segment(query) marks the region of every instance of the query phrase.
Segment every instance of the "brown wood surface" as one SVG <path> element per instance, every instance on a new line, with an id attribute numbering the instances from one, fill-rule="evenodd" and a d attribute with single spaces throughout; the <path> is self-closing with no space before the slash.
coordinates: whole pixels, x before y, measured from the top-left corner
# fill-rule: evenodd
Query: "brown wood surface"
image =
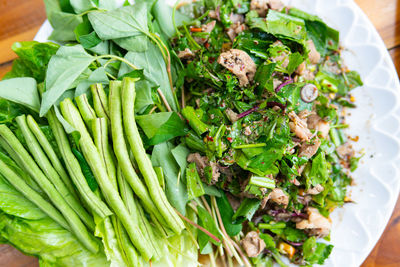
<path id="1" fill-rule="evenodd" d="M 10 48 L 13 42 L 32 40 L 35 34 L 45 19 L 44 5 L 42 0 L 0 0 L 0 78 L 11 69 L 11 60 L 17 57 Z M 355 0 L 368 16 L 374 24 L 384 41 L 395 63 L 398 73 L 400 73 L 400 0 Z M 362 267 L 391 267 L 400 266 L 400 201 L 399 199 L 391 219 L 377 245 L 363 264 Z M 38 262 L 35 258 L 24 255 L 15 249 L 7 245 L 0 245 L 0 266 L 15 267 L 29 267 L 38 266 Z"/>

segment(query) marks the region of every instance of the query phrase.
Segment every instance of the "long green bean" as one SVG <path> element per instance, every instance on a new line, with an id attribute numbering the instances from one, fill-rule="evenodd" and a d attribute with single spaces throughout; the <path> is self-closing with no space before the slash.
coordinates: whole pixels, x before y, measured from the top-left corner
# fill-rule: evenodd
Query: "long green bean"
<path id="1" fill-rule="evenodd" d="M 159 245 L 158 241 L 155 236 L 153 230 L 144 213 L 140 205 L 137 204 L 136 199 L 131 188 L 128 183 L 124 178 L 122 173 L 119 169 L 118 174 L 118 182 L 121 196 L 131 215 L 139 219 L 139 226 L 145 237 L 150 243 L 156 252 L 152 259 L 157 260 L 161 258 L 161 252 L 160 254 L 161 249 Z"/>
<path id="2" fill-rule="evenodd" d="M 48 180 L 53 184 L 56 189 L 61 195 L 66 202 L 76 213 L 85 224 L 93 231 L 95 227 L 92 216 L 89 215 L 78 200 L 74 197 L 51 164 L 32 132 L 30 130 L 27 124 L 25 115 L 21 115 L 16 118 L 16 121 L 26 141 L 28 148 L 36 162 L 42 170 L 45 175 L 46 175 Z"/>
<path id="3" fill-rule="evenodd" d="M 149 158 L 148 158 L 138 131 L 134 115 L 134 103 L 136 94 L 135 89 L 135 79 L 129 78 L 124 78 L 122 86 L 122 107 L 125 132 L 135 159 L 137 163 L 149 190 L 150 195 L 160 212 L 169 226 L 174 232 L 179 233 L 184 229 L 184 225 L 182 221 L 176 213 L 168 201 L 164 192 L 161 187 L 156 174 Z"/>
<path id="4" fill-rule="evenodd" d="M 118 189 L 117 183 L 117 179 L 115 163 L 110 145 L 108 141 L 108 127 L 106 118 L 96 118 L 98 119 L 92 120 L 92 124 L 93 136 L 95 144 L 101 156 L 103 162 L 106 167 L 108 175 L 112 182 L 115 189 Z"/>
<path id="5" fill-rule="evenodd" d="M 98 117 L 104 117 L 108 119 L 109 120 L 110 119 L 109 112 L 109 105 L 107 97 L 103 87 L 102 84 L 98 83 L 98 84 L 91 85 L 91 89 L 93 100 L 94 108 Z"/>
<path id="6" fill-rule="evenodd" d="M 86 125 L 90 132 L 92 132 L 92 127 L 91 129 L 92 124 L 91 121 L 95 119 L 96 119 L 96 114 L 92 107 L 90 105 L 87 98 L 86 94 L 83 94 L 75 98 L 76 103 L 82 117 Z"/>
<path id="7" fill-rule="evenodd" d="M 4 141 L 8 146 L 4 148 L 8 151 L 12 150 L 16 152 L 15 154 L 28 172 L 45 192 L 54 204 L 64 216 L 64 217 L 69 224 L 70 228 L 75 235 L 89 251 L 97 253 L 99 247 L 97 241 L 88 232 L 85 226 L 72 208 L 67 203 L 53 185 L 47 178 L 40 169 L 23 146 L 8 127 L 4 125 L 0 125 L 0 135 Z"/>
<path id="8" fill-rule="evenodd" d="M 29 186 L 34 190 L 41 196 L 45 196 L 45 194 L 43 191 L 32 177 L 26 172 L 13 160 L 5 154 L 4 153 L 0 151 L 0 159 L 4 161 L 14 172 L 26 182 L 28 186 Z M 0 139 L 0 145 L 4 144 L 3 143 Z"/>
<path id="9" fill-rule="evenodd" d="M 37 206 L 45 213 L 59 224 L 64 228 L 68 230 L 70 229 L 69 225 L 64 218 L 56 208 L 48 202 L 34 190 L 26 184 L 26 182 L 16 173 L 4 162 L 0 158 L 0 173 L 6 178 L 8 182 L 20 192 L 28 199 L 34 203 Z"/>
<path id="10" fill-rule="evenodd" d="M 145 208 L 149 213 L 154 215 L 161 223 L 165 224 L 165 221 L 156 207 L 151 198 L 147 189 L 137 174 L 131 163 L 123 130 L 121 103 L 121 96 L 120 92 L 121 88 L 121 81 L 110 81 L 110 113 L 112 137 L 114 152 L 117 158 L 119 166 L 121 167 L 124 177 L 128 182 L 137 196 L 142 202 Z"/>
<path id="11" fill-rule="evenodd" d="M 132 242 L 141 254 L 146 260 L 150 260 L 154 253 L 154 250 L 145 238 L 138 226 L 137 218 L 131 217 L 117 190 L 113 186 L 106 169 L 102 161 L 99 153 L 85 126 L 81 116 L 79 112 L 70 99 L 67 98 L 60 103 L 61 111 L 65 119 L 80 133 L 81 137 L 79 143 L 83 153 L 94 174 L 106 200 L 112 208 L 119 219 L 120 219 L 128 233 Z"/>
<path id="12" fill-rule="evenodd" d="M 41 129 L 35 120 L 31 115 L 27 115 L 27 123 L 30 129 L 35 136 L 42 148 L 45 152 L 52 164 L 52 165 L 65 184 L 68 188 L 71 193 L 78 199 L 78 195 L 77 194 L 74 186 L 70 178 L 59 159 L 50 143 Z"/>
<path id="13" fill-rule="evenodd" d="M 112 212 L 102 200 L 97 196 L 94 193 L 90 188 L 83 173 L 78 160 L 77 160 L 72 151 L 69 143 L 68 138 L 61 124 L 56 117 L 53 108 L 47 114 L 47 118 L 54 135 L 67 169 L 73 182 L 79 191 L 81 196 L 89 207 L 99 216 L 102 218 L 104 218 L 113 214 Z"/>

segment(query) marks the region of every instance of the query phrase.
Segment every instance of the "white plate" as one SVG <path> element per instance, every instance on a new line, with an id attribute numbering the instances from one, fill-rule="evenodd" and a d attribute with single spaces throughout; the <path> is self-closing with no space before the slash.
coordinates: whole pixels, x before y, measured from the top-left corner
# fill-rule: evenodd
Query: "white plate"
<path id="1" fill-rule="evenodd" d="M 365 155 L 358 169 L 354 174 L 356 184 L 351 190 L 352 199 L 358 204 L 347 204 L 344 208 L 336 210 L 332 215 L 333 223 L 331 242 L 335 247 L 330 258 L 326 261 L 325 266 L 351 267 L 361 265 L 376 243 L 383 232 L 392 212 L 399 194 L 400 184 L 400 139 L 400 86 L 397 74 L 394 66 L 382 40 L 372 24 L 359 7 L 351 0 L 287 0 L 286 3 L 321 17 L 331 26 L 340 31 L 341 44 L 347 49 L 343 54 L 345 62 L 350 69 L 357 70 L 361 75 L 365 85 L 352 92 L 356 99 L 357 108 L 351 112 L 348 121 L 351 127 L 348 133 L 352 136 L 359 136 L 359 140 L 355 145 L 357 149 L 365 149 Z M 36 35 L 35 40 L 46 41 L 51 32 L 51 25 L 46 21 Z"/>

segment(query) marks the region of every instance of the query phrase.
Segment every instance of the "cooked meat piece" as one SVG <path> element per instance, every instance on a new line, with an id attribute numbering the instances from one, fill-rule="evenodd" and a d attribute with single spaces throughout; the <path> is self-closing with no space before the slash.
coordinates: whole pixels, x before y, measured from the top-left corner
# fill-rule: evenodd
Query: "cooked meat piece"
<path id="1" fill-rule="evenodd" d="M 263 198 L 261 202 L 260 207 L 262 209 L 264 209 L 266 205 L 270 198 L 270 194 L 269 194 Z"/>
<path id="2" fill-rule="evenodd" d="M 247 136 L 249 136 L 253 133 L 252 132 L 249 126 L 246 126 L 244 129 L 244 130 L 243 134 Z"/>
<path id="3" fill-rule="evenodd" d="M 274 188 L 270 194 L 269 193 L 269 198 L 274 202 L 279 205 L 283 205 L 285 207 L 288 205 L 289 201 L 289 197 L 285 194 L 283 190 L 279 188 Z"/>
<path id="4" fill-rule="evenodd" d="M 251 231 L 246 234 L 245 238 L 241 241 L 241 245 L 246 252 L 246 254 L 250 257 L 256 257 L 265 249 L 266 245 L 263 239 L 260 238 L 259 235 L 256 231 Z"/>
<path id="5" fill-rule="evenodd" d="M 220 54 L 217 62 L 229 70 L 239 78 L 240 86 L 247 86 L 254 77 L 256 70 L 256 65 L 248 54 L 244 51 L 237 49 L 231 49 L 228 51 Z"/>
<path id="6" fill-rule="evenodd" d="M 273 10 L 279 11 L 279 12 L 283 10 L 284 6 L 283 2 L 280 0 L 269 0 L 268 3 L 269 8 Z"/>
<path id="7" fill-rule="evenodd" d="M 305 74 L 306 70 L 306 65 L 305 61 L 299 65 L 296 70 L 295 73 L 301 76 Z"/>
<path id="8" fill-rule="evenodd" d="M 206 32 L 208 33 L 212 32 L 212 31 L 214 28 L 216 24 L 216 21 L 214 20 L 206 24 L 202 25 L 202 32 Z"/>
<path id="9" fill-rule="evenodd" d="M 218 180 L 220 176 L 220 174 L 218 166 L 215 162 L 210 162 L 207 157 L 203 156 L 202 156 L 198 153 L 192 153 L 188 155 L 187 160 L 187 161 L 191 163 L 194 162 L 196 165 L 197 170 L 200 176 L 204 181 L 205 177 L 205 173 L 204 169 L 208 166 L 210 166 L 212 170 L 212 179 L 211 184 L 215 184 Z"/>
<path id="10" fill-rule="evenodd" d="M 251 0 L 250 7 L 251 10 L 255 10 L 258 14 L 259 16 L 264 17 L 265 17 L 267 13 L 269 8 L 268 5 L 269 0 Z"/>
<path id="11" fill-rule="evenodd" d="M 181 59 L 189 59 L 194 57 L 196 55 L 188 48 L 184 49 L 186 50 L 180 51 L 179 50 L 178 57 Z"/>
<path id="12" fill-rule="evenodd" d="M 278 87 L 278 86 L 282 84 L 282 81 L 278 79 L 274 78 L 273 81 L 273 87 L 275 91 Z"/>
<path id="13" fill-rule="evenodd" d="M 303 220 L 297 223 L 296 224 L 296 228 L 301 229 L 305 229 L 309 230 L 309 234 L 314 235 L 319 237 L 323 237 L 328 235 L 330 231 L 331 227 L 331 223 L 330 219 L 326 218 L 327 217 L 322 216 L 316 208 L 308 207 L 306 210 L 309 216 L 307 220 Z"/>
<path id="14" fill-rule="evenodd" d="M 307 125 L 306 121 L 297 116 L 297 115 L 295 112 L 291 111 L 288 115 L 291 121 L 289 124 L 290 130 L 299 138 L 303 141 L 309 141 L 312 134 L 308 128 L 307 129 Z"/>
<path id="15" fill-rule="evenodd" d="M 318 184 L 314 187 L 309 189 L 304 193 L 311 195 L 316 195 L 320 193 L 324 190 L 324 187 L 322 185 Z"/>
<path id="16" fill-rule="evenodd" d="M 208 161 L 207 157 L 203 156 L 205 157 L 202 156 L 198 153 L 192 153 L 188 155 L 187 160 L 187 161 L 191 163 L 193 162 L 195 163 L 200 176 L 204 176 L 204 169 L 207 165 L 208 167 Z"/>
<path id="17" fill-rule="evenodd" d="M 320 138 L 316 137 L 310 143 L 306 142 L 303 142 L 300 147 L 299 150 L 298 156 L 301 157 L 306 157 L 309 159 L 313 156 L 314 156 L 321 144 Z"/>
<path id="18" fill-rule="evenodd" d="M 230 15 L 230 19 L 232 23 L 243 23 L 244 21 L 244 15 L 240 14 L 232 13 Z"/>
<path id="19" fill-rule="evenodd" d="M 349 142 L 346 142 L 346 143 L 338 147 L 336 151 L 338 151 L 337 152 L 341 158 L 345 158 L 348 159 L 354 156 L 355 154 L 355 152 L 352 146 Z"/>
<path id="20" fill-rule="evenodd" d="M 314 64 L 320 63 L 319 62 L 321 58 L 320 53 L 317 51 L 313 41 L 312 40 L 308 40 L 307 43 L 307 45 L 310 51 L 308 55 L 308 57 L 311 63 Z"/>
<path id="21" fill-rule="evenodd" d="M 309 129 L 314 130 L 318 132 L 320 132 L 322 137 L 325 138 L 328 136 L 330 128 L 330 124 L 324 120 L 316 114 L 313 114 L 307 117 L 307 124 Z"/>
<path id="22" fill-rule="evenodd" d="M 210 164 L 212 171 L 212 178 L 211 183 L 212 185 L 218 182 L 218 180 L 220 176 L 219 168 L 218 167 L 217 163 L 216 163 L 212 161 L 208 164 Z"/>
<path id="23" fill-rule="evenodd" d="M 245 24 L 238 21 L 239 22 L 232 23 L 228 29 L 227 32 L 227 34 L 231 41 L 235 41 L 234 40 L 238 34 L 247 29 L 247 26 Z"/>
<path id="24" fill-rule="evenodd" d="M 238 119 L 238 114 L 231 109 L 229 108 L 228 107 L 225 111 L 225 113 L 228 118 L 232 123 L 236 122 L 239 118 Z"/>

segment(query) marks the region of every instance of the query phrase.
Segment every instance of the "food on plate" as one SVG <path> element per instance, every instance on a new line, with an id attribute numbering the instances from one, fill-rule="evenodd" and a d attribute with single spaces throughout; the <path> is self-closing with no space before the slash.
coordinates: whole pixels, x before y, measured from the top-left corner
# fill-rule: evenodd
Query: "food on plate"
<path id="1" fill-rule="evenodd" d="M 11 47 L 19 57 L 0 83 L 0 231 L 2 242 L 11 244 L 25 253 L 37 256 L 42 266 L 70 266 L 77 263 L 87 266 L 198 266 L 206 254 L 210 266 L 271 266 L 275 262 L 282 266 L 289 262 L 301 265 L 323 264 L 333 249 L 329 242 L 332 223 L 328 214 L 350 200 L 346 191 L 352 180 L 350 173 L 356 169 L 359 159 L 344 131 L 346 109 L 355 107 L 350 91 L 363 84 L 357 72 L 348 70 L 342 61 L 338 32 L 327 25 L 318 17 L 284 5 L 278 0 L 197 1 L 177 3 L 172 7 L 160 0 L 126 2 L 120 8 L 115 1 L 66 1 L 62 4 L 45 0 L 47 16 L 54 30 L 48 39 L 56 42 L 18 42 Z"/>

